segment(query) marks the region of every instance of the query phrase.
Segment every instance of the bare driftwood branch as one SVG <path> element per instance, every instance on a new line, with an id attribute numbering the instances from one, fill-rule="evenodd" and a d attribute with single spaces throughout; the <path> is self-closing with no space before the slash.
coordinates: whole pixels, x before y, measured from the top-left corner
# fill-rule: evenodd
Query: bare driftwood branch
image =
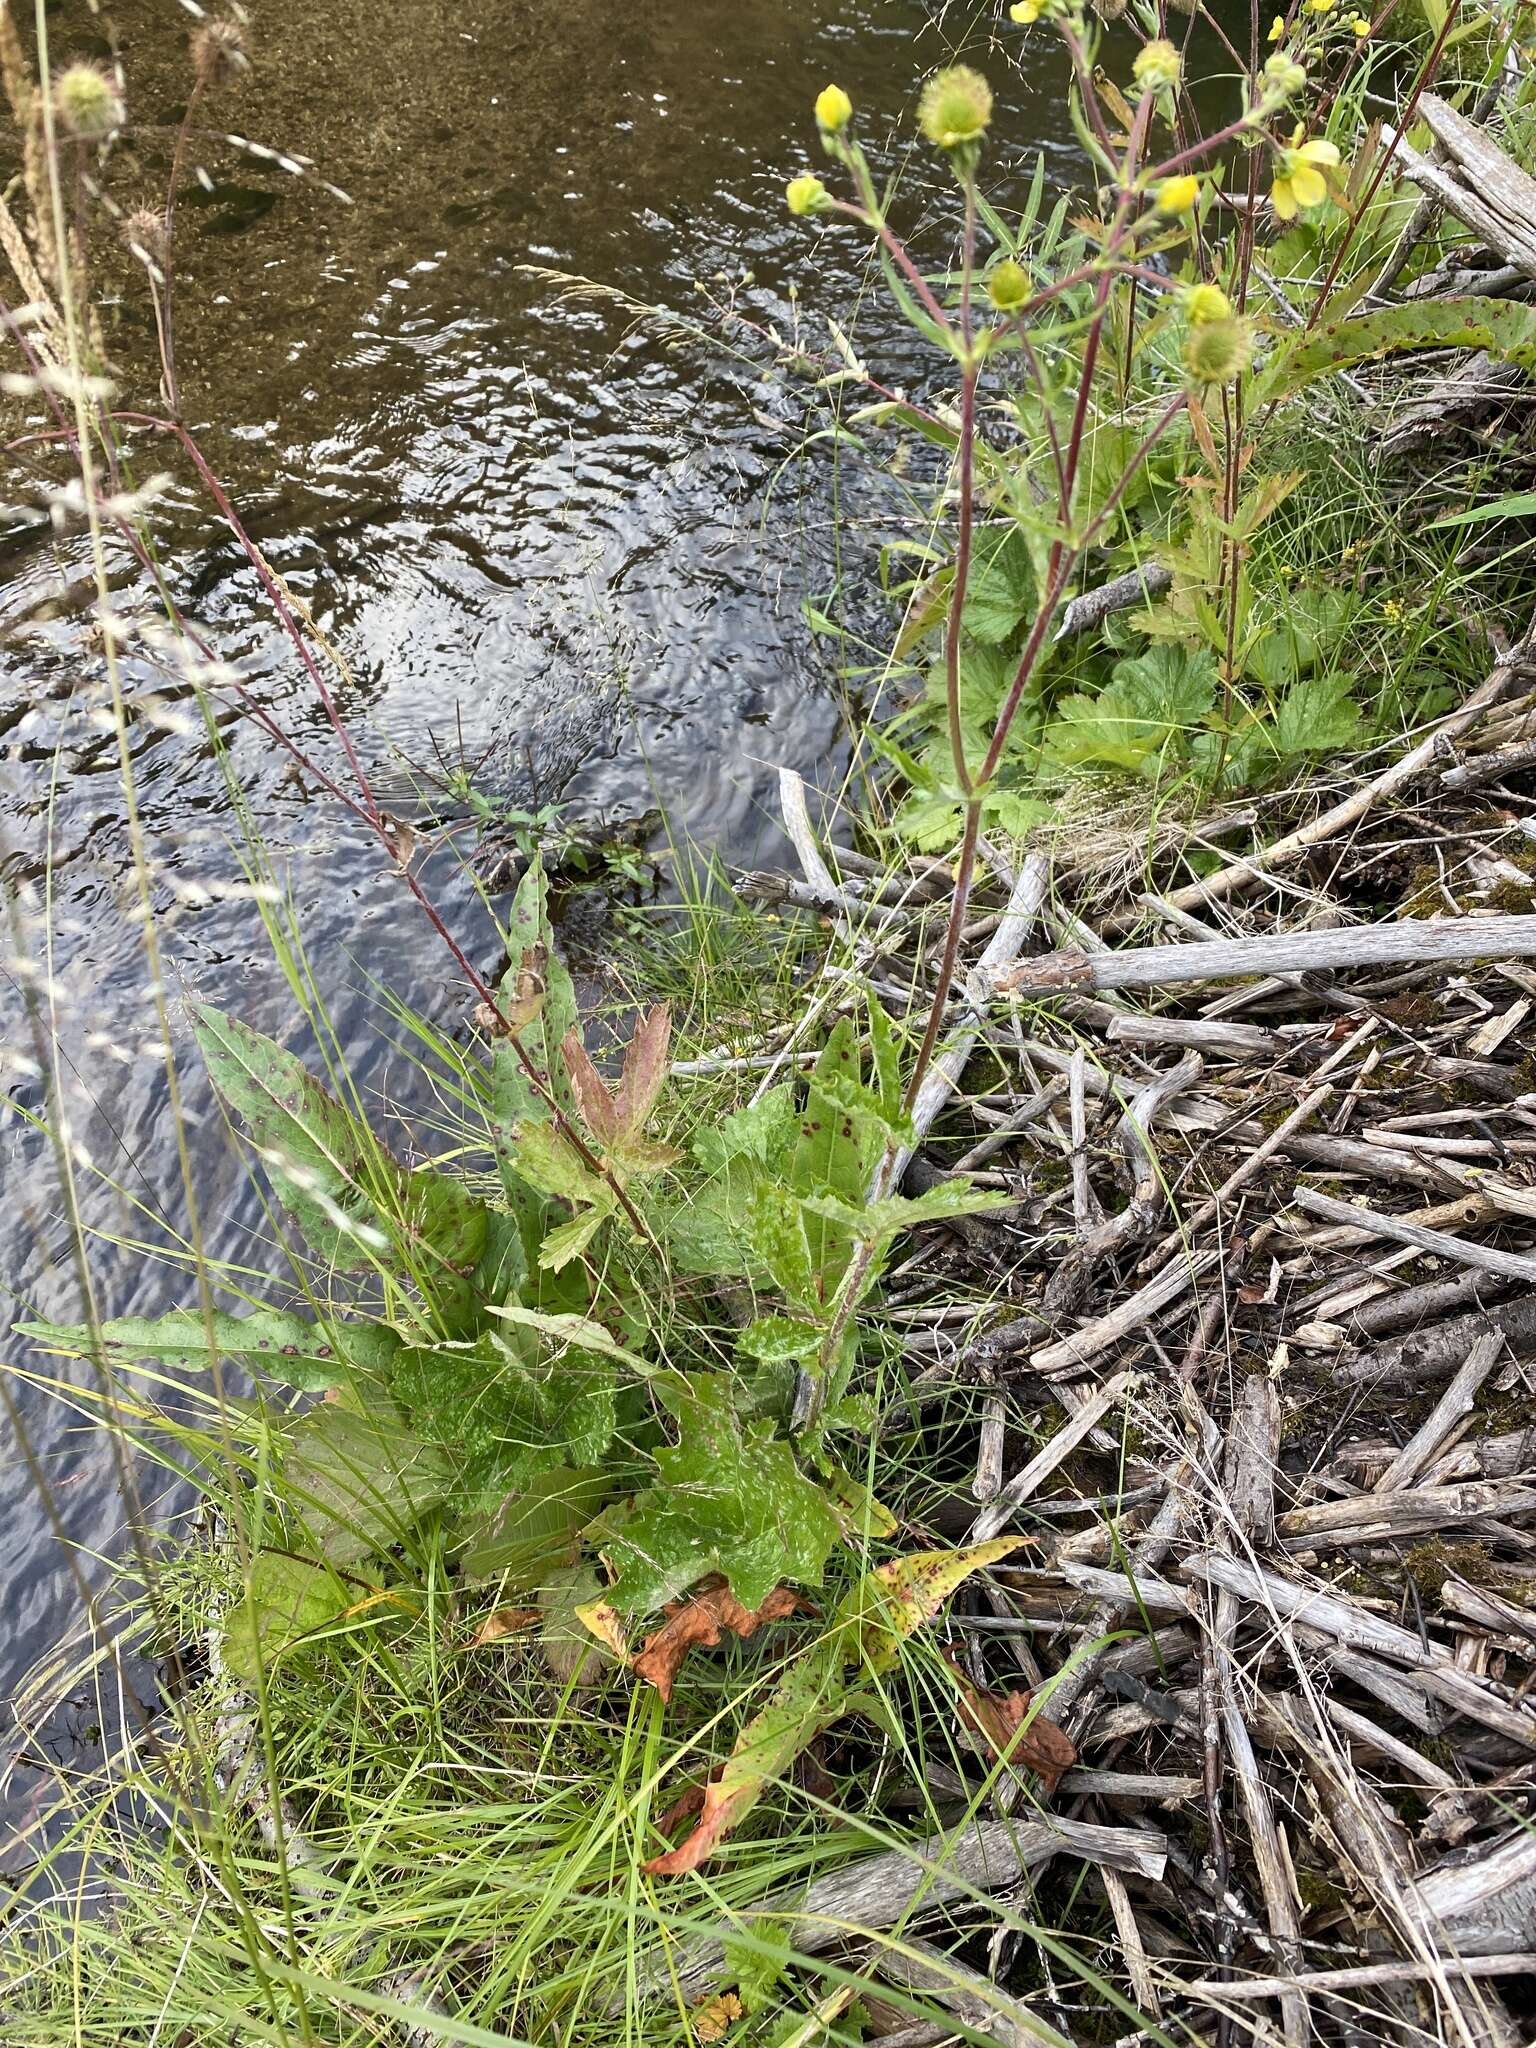
<path id="1" fill-rule="evenodd" d="M 963 1829 L 858 1861 L 814 1881 L 809 1887 L 763 1901 L 753 1908 L 752 1916 L 774 1924 L 775 1937 L 802 1953 L 820 1953 L 859 1930 L 878 1931 L 903 1921 L 916 1905 L 930 1910 L 977 1893 L 1003 1889 L 1062 1854 L 1156 1881 L 1165 1869 L 1166 1836 L 1155 1828 L 1098 1826 L 1061 1817 L 975 1822 Z M 676 1981 L 691 1999 L 724 1967 L 724 1945 L 718 1936 L 684 1942 L 642 1980 L 642 1989 L 663 1993 Z"/>
<path id="2" fill-rule="evenodd" d="M 1424 93 L 1417 108 L 1448 160 L 1441 164 L 1413 149 L 1391 126 L 1383 124 L 1383 140 L 1396 148 L 1396 161 L 1403 173 L 1467 227 L 1507 263 L 1536 278 L 1536 183 L 1479 127 L 1434 94 Z"/>
<path id="3" fill-rule="evenodd" d="M 1378 1479 L 1374 1490 L 1383 1494 L 1412 1485 L 1465 1416 L 1471 1412 L 1478 1392 L 1504 1350 L 1503 1338 L 1497 1330 L 1487 1330 L 1475 1341 L 1467 1359 L 1425 1421 Z"/>
<path id="4" fill-rule="evenodd" d="M 1071 634 L 1091 629 L 1112 613 L 1160 596 L 1170 588 L 1173 580 L 1172 571 L 1158 564 L 1148 564 L 1138 569 L 1132 569 L 1104 584 L 1071 600 L 1063 609 L 1055 637 L 1059 640 Z"/>
<path id="5" fill-rule="evenodd" d="M 1137 1242 L 1152 1234 L 1166 1204 L 1165 1183 L 1149 1141 L 1150 1126 L 1160 1111 L 1195 1084 L 1204 1069 L 1200 1054 L 1191 1051 L 1173 1068 L 1152 1077 L 1136 1094 L 1116 1128 L 1131 1196 L 1125 1208 L 1083 1232 L 1065 1257 L 1047 1287 L 1043 1305 L 1048 1315 L 1059 1315 L 1081 1299 L 1095 1266 L 1127 1244 Z M 1074 1175 L 1082 1157 L 1074 1120 Z M 1074 1090 L 1074 1119 L 1078 1097 Z"/>
<path id="6" fill-rule="evenodd" d="M 1464 962 L 1536 956 L 1536 916 L 1418 920 L 1126 950 L 1090 956 L 1074 949 L 1029 960 L 1000 979 L 999 990 L 1014 995 L 1038 995 L 1059 989 L 1107 990 L 1178 985 L 1285 971 L 1295 972 L 1336 971 L 1396 963 Z"/>
<path id="7" fill-rule="evenodd" d="M 1249 2001 L 1279 1997 L 1291 1989 L 1318 1993 L 1360 1989 L 1445 1975 L 1475 1979 L 1502 1976 L 1518 1976 L 1536 1969 L 1536 1953 L 1495 1956 L 1470 1956 L 1438 1955 L 1432 1958 L 1353 1966 L 1303 1973 L 1276 1973 L 1261 1977 L 1238 1979 L 1165 1980 L 1166 1991 L 1219 2006 L 1230 2000 Z"/>
<path id="8" fill-rule="evenodd" d="M 1104 1351 L 1146 1325 L 1152 1318 L 1175 1301 L 1221 1261 L 1221 1252 L 1213 1247 L 1190 1256 L 1182 1252 L 1138 1290 L 1103 1315 L 1030 1353 L 1031 1369 L 1047 1377 L 1067 1376 L 1087 1369 Z M 1026 1336 L 1039 1333 L 1038 1320 L 1010 1325 L 981 1341 L 994 1346 L 1015 1329 Z"/>
<path id="9" fill-rule="evenodd" d="M 1473 1343 L 1485 1330 L 1496 1329 L 1517 1358 L 1536 1353 L 1536 1295 L 1525 1293 L 1510 1301 L 1417 1331 L 1390 1344 L 1342 1359 L 1330 1369 L 1341 1382 L 1364 1386 L 1383 1386 L 1409 1384 L 1454 1371 L 1467 1356 Z"/>
<path id="10" fill-rule="evenodd" d="M 1031 854 L 1024 862 L 997 928 L 975 968 L 964 979 L 964 989 L 969 1008 L 968 1020 L 931 1066 L 920 1087 L 910 1115 L 917 1140 L 921 1141 L 959 1084 L 990 1002 L 1030 936 L 1049 887 L 1049 865 L 1043 855 Z M 899 1185 L 914 1148 L 899 1148 L 888 1154 L 876 1170 L 870 1189 L 870 1199 L 881 1199 Z"/>
<path id="11" fill-rule="evenodd" d="M 1078 1447 L 1103 1418 L 1122 1400 L 1134 1383 L 1133 1374 L 1123 1373 L 1116 1375 L 1088 1400 L 1026 1466 L 1007 1482 L 996 1499 L 992 1500 L 977 1517 L 968 1540 L 985 1543 L 1000 1532 L 1025 1500 Z"/>
<path id="12" fill-rule="evenodd" d="M 1345 1223 L 1463 1264 L 1519 1281 L 1536 1284 L 1536 1256 L 1506 1252 L 1498 1248 L 1469 1242 L 1444 1232 L 1428 1229 L 1400 1217 L 1364 1210 L 1310 1188 L 1298 1187 L 1293 1197 L 1297 1207 L 1328 1222 Z"/>

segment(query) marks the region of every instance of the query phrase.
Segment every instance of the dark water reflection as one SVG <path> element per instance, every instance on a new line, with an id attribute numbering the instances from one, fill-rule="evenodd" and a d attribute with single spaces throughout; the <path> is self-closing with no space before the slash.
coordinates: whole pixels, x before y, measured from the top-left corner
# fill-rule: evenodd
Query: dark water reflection
<path id="1" fill-rule="evenodd" d="M 913 80 L 963 43 L 990 65 L 1014 140 L 1046 144 L 1058 178 L 1071 174 L 1061 75 L 1042 35 L 1022 79 L 985 48 L 995 9 L 950 7 L 940 24 L 911 0 L 421 0 L 382 10 L 374 0 L 270 0 L 258 10 L 255 74 L 217 118 L 316 161 L 355 203 L 207 143 L 216 189 L 186 206 L 177 335 L 188 419 L 271 560 L 351 666 L 341 704 L 371 774 L 462 751 L 519 801 L 564 791 L 589 814 L 667 808 L 677 831 L 745 865 L 772 853 L 771 773 L 780 761 L 825 778 L 839 750 L 836 698 L 798 606 L 831 582 L 835 535 L 825 467 L 793 469 L 758 527 L 796 407 L 770 377 L 711 352 L 672 352 L 608 304 L 559 302 L 520 265 L 573 271 L 688 310 L 696 278 L 751 273 L 739 299 L 756 318 L 785 322 L 795 279 L 806 319 L 859 306 L 858 339 L 898 382 L 923 375 L 876 302 L 852 239 L 787 221 L 782 182 L 812 160 L 811 97 L 835 76 L 905 157 Z M 46 617 L 62 588 L 83 599 L 89 562 L 82 542 L 53 543 L 19 518 L 0 544 L 0 800 L 8 871 L 37 883 L 52 852 L 51 896 L 33 895 L 26 945 L 51 963 L 80 1153 L 117 1186 L 84 1186 L 90 1220 L 114 1238 L 153 1244 L 186 1218 L 132 899 L 129 841 L 114 741 L 95 715 L 100 679 L 74 619 Z M 271 739 L 235 718 L 221 727 L 230 766 L 289 889 L 339 1038 L 365 1089 L 408 1106 L 412 1075 L 381 1032 L 370 976 L 450 1027 L 464 1010 L 451 965 L 364 833 L 333 805 L 295 788 Z M 239 878 L 232 805 L 213 747 L 194 719 L 179 731 L 134 726 L 139 807 L 176 982 L 295 1042 L 292 1005 L 250 903 L 215 893 Z M 166 577 L 177 600 L 283 726 L 329 773 L 343 774 L 341 753 L 242 556 L 191 497 L 167 534 Z M 27 1461 L 13 1443 L 0 1464 L 1 1699 L 76 1614 Z M 43 1140 L 17 1115 L 0 1125 L 6 1282 L 44 1313 L 78 1313 L 56 1171 Z M 185 18 L 170 0 L 133 0 L 115 11 L 136 124 L 112 172 L 125 205 L 161 187 L 185 75 Z M 22 1389 L 30 1437 L 72 1537 L 110 1552 L 123 1514 L 102 1442 L 64 1404 Z M 214 1252 L 274 1270 L 262 1215 L 186 1061 L 198 1201 Z M 103 1243 L 97 1270 L 107 1312 L 156 1312 L 182 1291 L 161 1258 Z M 451 858 L 431 864 L 433 891 L 470 953 L 490 957 L 493 937 Z M 39 1112 L 18 980 L 1 985 L 12 1102 Z M 147 361 L 148 307 L 125 272 L 111 345 L 135 377 Z M 943 193 L 938 172 L 913 154 L 904 201 L 916 226 Z M 88 49 L 96 32 L 82 0 L 54 13 L 55 50 Z M 860 572 L 857 480 L 838 508 L 846 569 Z M 163 688 L 164 678 L 130 661 L 131 688 Z"/>

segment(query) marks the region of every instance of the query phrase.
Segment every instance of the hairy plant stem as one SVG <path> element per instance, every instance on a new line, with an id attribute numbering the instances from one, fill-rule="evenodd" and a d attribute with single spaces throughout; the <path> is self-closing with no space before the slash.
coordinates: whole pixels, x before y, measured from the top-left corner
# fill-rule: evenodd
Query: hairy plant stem
<path id="1" fill-rule="evenodd" d="M 1088 540 L 1082 535 L 1074 541 L 1061 537 L 1052 542 L 1045 579 L 1046 587 L 978 774 L 961 778 L 965 809 L 961 850 L 937 976 L 924 1029 L 904 1100 L 908 1110 L 915 1102 L 937 1046 L 957 968 L 960 940 L 968 909 L 985 792 L 994 777 L 1026 689 L 1034 673 L 1067 582 Z M 1145 94 L 1137 107 L 1121 173 L 1119 202 L 1099 260 L 1093 310 L 1084 347 L 1078 390 L 1062 470 L 1062 526 L 1069 529 L 1093 386 L 1112 286 L 1117 272 L 1115 257 L 1126 230 L 1135 194 L 1136 165 L 1153 113 L 1153 95 Z M 947 696 L 951 751 L 959 765 L 965 764 L 958 675 L 959 611 L 951 616 L 952 680 Z M 1147 453 L 1148 442 L 1135 453 L 1091 531 L 1100 527 Z M 1091 89 L 1091 80 L 1084 86 L 1080 47 L 1074 54 L 1080 94 Z M 967 235 L 967 278 L 963 303 L 968 307 L 971 245 Z M 1183 401 L 1182 396 L 1153 432 L 1160 433 Z M 974 405 L 969 432 L 974 436 Z"/>
<path id="2" fill-rule="evenodd" d="M 495 992 L 476 969 L 408 863 L 400 859 L 386 819 L 317 659 L 302 633 L 278 581 L 245 530 L 225 490 L 188 431 L 176 420 L 161 421 L 150 415 L 117 414 L 118 420 L 170 433 L 183 448 L 255 571 L 282 627 L 308 673 L 327 718 L 341 744 L 363 800 L 355 812 L 374 831 L 404 883 L 480 1001 L 501 1024 L 525 1077 L 549 1112 L 555 1126 L 586 1167 L 608 1186 L 634 1229 L 645 1242 L 655 1243 L 652 1235 L 616 1173 L 595 1153 L 561 1108 L 550 1085 L 507 1022 Z"/>
<path id="3" fill-rule="evenodd" d="M 179 420 L 181 413 L 180 398 L 175 366 L 173 302 L 174 280 L 174 238 L 177 206 L 187 141 L 207 83 L 206 75 L 201 73 L 195 78 L 182 121 L 178 126 L 168 178 L 164 214 L 165 249 L 163 262 L 164 294 L 163 316 L 160 321 L 161 358 L 167 407 L 172 417 Z"/>

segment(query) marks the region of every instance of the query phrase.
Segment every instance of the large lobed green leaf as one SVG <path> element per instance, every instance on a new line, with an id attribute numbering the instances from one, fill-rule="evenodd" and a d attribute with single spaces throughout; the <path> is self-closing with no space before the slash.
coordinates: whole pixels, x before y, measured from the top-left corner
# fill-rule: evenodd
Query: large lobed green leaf
<path id="1" fill-rule="evenodd" d="M 657 1390 L 678 1421 L 680 1443 L 656 1454 L 658 1480 L 626 1514 L 611 1516 L 603 1553 L 616 1576 L 607 1601 L 624 1615 L 654 1612 L 711 1572 L 723 1574 L 736 1598 L 747 1608 L 758 1608 L 781 1580 L 819 1585 L 827 1556 L 840 1535 L 840 1519 L 821 1489 L 800 1471 L 790 1445 L 775 1440 L 771 1423 L 741 1420 L 732 1382 L 721 1376 L 675 1374 L 656 1381 Z"/>

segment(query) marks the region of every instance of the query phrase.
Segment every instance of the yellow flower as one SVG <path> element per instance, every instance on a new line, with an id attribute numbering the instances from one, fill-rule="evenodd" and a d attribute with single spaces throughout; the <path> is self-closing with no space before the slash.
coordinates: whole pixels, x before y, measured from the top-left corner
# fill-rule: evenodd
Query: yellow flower
<path id="1" fill-rule="evenodd" d="M 954 66 L 933 75 L 925 84 L 919 101 L 918 122 L 923 135 L 937 148 L 951 150 L 978 143 L 990 123 L 993 103 L 991 88 L 983 75 L 968 66 Z"/>
<path id="2" fill-rule="evenodd" d="M 821 129 L 830 133 L 837 133 L 847 127 L 853 116 L 853 105 L 848 95 L 837 85 L 828 85 L 818 96 L 815 103 L 816 118 Z"/>
<path id="3" fill-rule="evenodd" d="M 1027 26 L 1037 21 L 1045 11 L 1049 0 L 1015 0 L 1009 9 L 1009 19 L 1016 24 Z"/>
<path id="4" fill-rule="evenodd" d="M 1329 12 L 1337 4 L 1337 0 L 1306 0 L 1308 11 L 1319 14 Z"/>
<path id="5" fill-rule="evenodd" d="M 1273 20 L 1266 39 L 1271 43 L 1279 43 L 1283 38 L 1286 31 L 1285 18 L 1281 15 L 1276 15 Z"/>
<path id="6" fill-rule="evenodd" d="M 1182 77 L 1182 63 L 1178 50 L 1171 42 L 1159 39 L 1147 42 L 1138 53 L 1133 64 L 1133 77 L 1144 92 L 1177 87 Z"/>
<path id="7" fill-rule="evenodd" d="M 988 295 L 992 304 L 997 310 L 1006 314 L 1015 312 L 1029 300 L 1031 287 L 1028 273 L 1013 259 L 1005 259 L 996 265 L 987 281 Z"/>
<path id="8" fill-rule="evenodd" d="M 827 190 L 822 181 L 812 174 L 803 174 L 790 181 L 786 188 L 786 203 L 791 214 L 797 216 L 809 215 L 819 211 L 828 200 Z"/>
<path id="9" fill-rule="evenodd" d="M 1187 288 L 1181 296 L 1182 308 L 1186 319 L 1191 326 L 1204 325 L 1231 318 L 1232 309 L 1226 294 L 1216 284 L 1198 283 Z"/>
<path id="10" fill-rule="evenodd" d="M 1382 606 L 1382 615 L 1387 621 L 1396 622 L 1402 618 L 1402 606 L 1394 599 L 1386 599 Z"/>
<path id="11" fill-rule="evenodd" d="M 1157 212 L 1171 216 L 1187 213 L 1194 208 L 1200 193 L 1200 180 L 1192 174 L 1180 174 L 1159 181 L 1153 189 L 1154 204 Z"/>
<path id="12" fill-rule="evenodd" d="M 1339 166 L 1340 154 L 1335 145 L 1323 140 L 1300 143 L 1302 129 L 1294 131 L 1292 145 L 1280 150 L 1280 169 L 1272 185 L 1271 202 L 1275 212 L 1282 220 L 1295 220 L 1299 211 L 1322 204 L 1328 198 L 1328 183 L 1323 171 Z"/>
<path id="13" fill-rule="evenodd" d="M 1357 38 L 1366 39 L 1371 33 L 1371 22 L 1364 17 L 1357 15 L 1351 19 L 1350 25 Z"/>

